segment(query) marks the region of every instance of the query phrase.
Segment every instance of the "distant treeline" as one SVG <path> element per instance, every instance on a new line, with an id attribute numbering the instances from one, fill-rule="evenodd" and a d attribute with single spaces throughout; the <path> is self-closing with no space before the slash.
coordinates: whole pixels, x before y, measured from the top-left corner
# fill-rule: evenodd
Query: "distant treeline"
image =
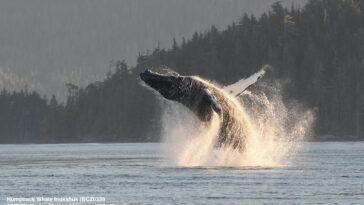
<path id="1" fill-rule="evenodd" d="M 311 0 L 303 9 L 294 8 L 286 9 L 279 2 L 273 4 L 271 10 L 258 18 L 245 15 L 237 22 L 231 24 L 226 30 L 220 31 L 213 26 L 210 30 L 203 33 L 195 33 L 190 40 L 183 39 L 181 43 L 174 41 L 172 49 L 157 48 L 152 52 L 139 56 L 136 67 L 130 68 L 122 61 L 116 62 L 114 72 L 108 74 L 104 81 L 92 83 L 83 89 L 68 83 L 69 96 L 66 103 L 59 103 L 55 98 L 45 99 L 35 92 L 10 92 L 3 90 L 0 94 L 0 143 L 53 142 L 128 142 L 158 141 L 161 109 L 154 94 L 140 85 L 138 74 L 143 70 L 157 68 L 164 65 L 186 75 L 197 75 L 225 84 L 232 83 L 255 72 L 265 64 L 269 64 L 275 69 L 268 77 L 272 79 L 289 80 L 284 93 L 285 99 L 295 99 L 316 112 L 315 135 L 333 135 L 345 137 L 350 136 L 364 140 L 364 3 L 359 0 Z"/>

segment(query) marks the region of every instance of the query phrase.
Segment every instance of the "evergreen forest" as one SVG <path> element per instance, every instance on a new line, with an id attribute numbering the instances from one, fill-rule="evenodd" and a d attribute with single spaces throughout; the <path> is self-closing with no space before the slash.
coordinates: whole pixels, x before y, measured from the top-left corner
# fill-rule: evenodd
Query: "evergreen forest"
<path id="1" fill-rule="evenodd" d="M 174 40 L 171 49 L 158 48 L 139 55 L 136 66 L 130 67 L 122 60 L 116 61 L 112 72 L 107 73 L 105 79 L 92 83 L 85 87 L 79 87 L 73 84 L 66 84 L 69 96 L 65 102 L 60 102 L 53 96 L 41 96 L 38 92 L 25 89 L 18 91 L 10 91 L 5 88 L 0 89 L 0 143 L 58 143 L 81 142 L 159 142 L 161 126 L 161 106 L 155 94 L 141 85 L 139 73 L 147 69 L 157 70 L 163 67 L 168 67 L 183 75 L 197 75 L 224 85 L 233 83 L 258 71 L 263 65 L 268 64 L 273 68 L 267 77 L 273 80 L 285 81 L 284 99 L 297 101 L 315 112 L 314 136 L 332 135 L 341 140 L 355 139 L 364 141 L 364 2 L 357 0 L 311 0 L 302 8 L 285 8 L 278 2 L 273 4 L 270 10 L 258 17 L 245 14 L 237 21 L 232 23 L 224 30 L 219 30 L 214 26 L 204 32 L 195 32 L 191 39 Z"/>

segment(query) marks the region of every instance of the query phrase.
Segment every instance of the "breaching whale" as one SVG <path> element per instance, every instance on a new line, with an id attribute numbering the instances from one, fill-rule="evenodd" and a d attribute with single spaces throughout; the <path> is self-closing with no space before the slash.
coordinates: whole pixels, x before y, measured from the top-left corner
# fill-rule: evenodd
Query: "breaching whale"
<path id="1" fill-rule="evenodd" d="M 196 76 L 182 76 L 178 74 L 173 75 L 163 74 L 147 70 L 141 73 L 140 74 L 140 78 L 149 86 L 161 94 L 164 98 L 181 103 L 193 112 L 202 122 L 210 122 L 215 112 L 221 121 L 221 125 L 215 145 L 218 147 L 225 146 L 231 146 L 235 149 L 244 150 L 245 146 L 245 134 L 246 134 L 244 125 L 239 118 L 234 112 L 236 104 L 230 97 L 226 97 L 226 92 L 233 98 L 242 94 L 249 86 L 253 84 L 265 74 L 266 65 L 263 69 L 249 77 L 250 78 L 243 79 L 231 85 L 220 88 Z"/>

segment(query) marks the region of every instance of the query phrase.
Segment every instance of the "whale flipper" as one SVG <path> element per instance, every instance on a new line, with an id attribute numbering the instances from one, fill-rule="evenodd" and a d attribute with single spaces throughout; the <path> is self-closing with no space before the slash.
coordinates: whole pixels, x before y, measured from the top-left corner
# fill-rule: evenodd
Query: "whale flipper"
<path id="1" fill-rule="evenodd" d="M 237 97 L 241 95 L 247 88 L 256 82 L 262 77 L 263 77 L 266 71 L 266 69 L 270 67 L 269 65 L 265 65 L 262 69 L 249 77 L 244 79 L 242 79 L 233 84 L 223 87 L 223 90 L 227 91 L 230 94 Z"/>
<path id="2" fill-rule="evenodd" d="M 211 106 L 216 113 L 220 114 L 222 109 L 220 104 L 219 104 L 217 100 L 213 94 L 211 94 L 211 93 L 208 89 L 204 89 L 205 95 L 206 95 L 209 102 L 210 105 L 211 103 Z"/>

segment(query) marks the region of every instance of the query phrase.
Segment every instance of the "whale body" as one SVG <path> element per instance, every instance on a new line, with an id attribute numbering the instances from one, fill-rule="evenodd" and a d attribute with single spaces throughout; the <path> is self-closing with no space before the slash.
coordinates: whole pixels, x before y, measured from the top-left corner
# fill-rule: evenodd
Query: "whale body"
<path id="1" fill-rule="evenodd" d="M 230 146 L 240 151 L 244 151 L 245 145 L 246 128 L 239 115 L 236 114 L 236 106 L 240 106 L 232 99 L 242 94 L 248 87 L 254 83 L 264 75 L 265 71 L 263 69 L 248 78 L 240 80 L 232 85 L 220 88 L 196 76 L 186 76 L 162 74 L 148 70 L 140 74 L 140 78 L 149 86 L 155 90 L 165 98 L 182 104 L 192 111 L 198 118 L 201 122 L 210 122 L 215 112 L 218 115 L 221 125 L 218 136 L 215 143 L 215 147 Z"/>

